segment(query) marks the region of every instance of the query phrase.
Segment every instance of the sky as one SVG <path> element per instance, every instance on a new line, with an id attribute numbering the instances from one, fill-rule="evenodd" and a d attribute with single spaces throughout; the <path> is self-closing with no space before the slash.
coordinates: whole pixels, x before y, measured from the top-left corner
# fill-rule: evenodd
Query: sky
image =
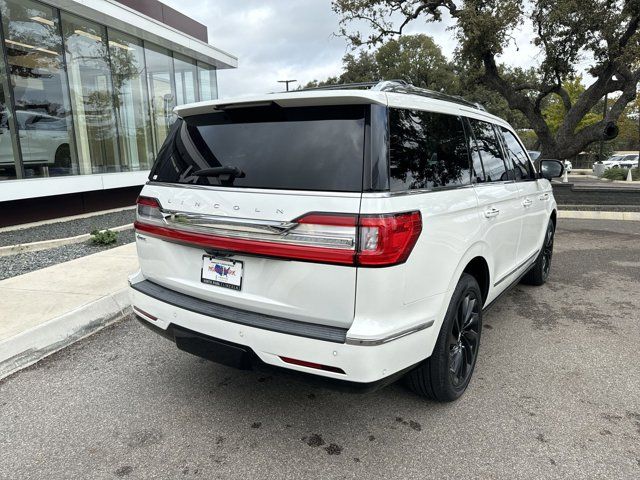
<path id="1" fill-rule="evenodd" d="M 278 84 L 278 80 L 297 79 L 298 83 L 292 86 L 302 85 L 314 79 L 321 80 L 341 74 L 342 58 L 350 49 L 345 39 L 335 35 L 338 29 L 339 16 L 332 11 L 330 0 L 162 0 L 166 4 L 206 25 L 209 33 L 209 43 L 239 58 L 239 68 L 218 71 L 218 83 L 221 98 L 249 95 L 284 90 L 284 84 Z M 419 19 L 406 28 L 405 33 L 424 33 L 432 36 L 445 55 L 451 58 L 455 47 L 454 33 L 446 28 L 452 23 L 446 18 L 442 23 L 427 23 Z M 525 26 L 514 34 L 517 46 L 513 44 L 505 54 L 511 65 L 526 67 L 536 64 L 536 50 L 531 44 L 530 27 Z"/>

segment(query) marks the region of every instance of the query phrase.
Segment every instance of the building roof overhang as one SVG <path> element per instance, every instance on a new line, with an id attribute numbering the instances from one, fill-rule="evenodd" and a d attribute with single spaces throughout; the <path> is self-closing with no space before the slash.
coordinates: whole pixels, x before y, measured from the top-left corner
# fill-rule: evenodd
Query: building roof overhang
<path id="1" fill-rule="evenodd" d="M 139 12 L 127 6 L 112 0 L 40 0 L 50 5 L 60 9 L 92 20 L 112 28 L 117 29 L 142 39 L 215 66 L 220 69 L 231 68 L 237 68 L 238 64 L 237 57 Z"/>

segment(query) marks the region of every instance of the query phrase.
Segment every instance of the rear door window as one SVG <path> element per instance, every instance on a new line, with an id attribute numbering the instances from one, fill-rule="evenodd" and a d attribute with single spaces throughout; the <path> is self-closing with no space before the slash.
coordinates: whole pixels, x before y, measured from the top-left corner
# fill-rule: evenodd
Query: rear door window
<path id="1" fill-rule="evenodd" d="M 475 149 L 478 153 L 481 159 L 484 169 L 485 181 L 489 182 L 504 181 L 510 180 L 509 173 L 504 160 L 501 146 L 492 124 L 490 123 L 474 119 L 469 119 L 475 141 Z"/>
<path id="2" fill-rule="evenodd" d="M 349 106 L 282 108 L 276 105 L 262 107 L 229 109 L 223 112 L 187 117 L 176 122 L 160 152 L 150 177 L 153 181 L 187 184 L 250 188 L 358 192 L 362 190 L 366 105 Z M 204 175 L 197 172 L 214 169 L 216 175 Z M 217 174 L 222 171 L 235 173 Z"/>
<path id="3" fill-rule="evenodd" d="M 431 112 L 392 108 L 389 112 L 390 134 L 390 187 L 392 191 L 398 191 L 414 189 L 427 189 L 465 185 L 470 184 L 470 162 L 461 117 Z"/>

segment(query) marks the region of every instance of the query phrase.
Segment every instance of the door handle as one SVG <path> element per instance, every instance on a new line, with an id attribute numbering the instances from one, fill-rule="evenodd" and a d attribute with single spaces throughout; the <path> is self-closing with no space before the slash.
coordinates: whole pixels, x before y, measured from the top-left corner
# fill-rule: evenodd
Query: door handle
<path id="1" fill-rule="evenodd" d="M 484 216 L 487 218 L 495 217 L 495 216 L 499 215 L 500 211 L 501 210 L 494 208 L 496 207 L 492 207 L 486 210 L 485 209 Z"/>
<path id="2" fill-rule="evenodd" d="M 544 201 L 548 200 L 550 196 L 549 193 L 545 193 L 545 194 L 540 195 L 539 199 L 543 201 Z"/>
<path id="3" fill-rule="evenodd" d="M 525 198 L 522 202 L 522 204 L 524 207 L 528 207 L 532 205 L 533 201 L 529 198 Z"/>

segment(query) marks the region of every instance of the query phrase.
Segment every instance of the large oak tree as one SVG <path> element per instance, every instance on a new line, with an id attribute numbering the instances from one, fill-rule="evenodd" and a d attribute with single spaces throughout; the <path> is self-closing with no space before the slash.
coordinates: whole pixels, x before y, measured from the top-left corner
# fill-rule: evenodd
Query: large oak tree
<path id="1" fill-rule="evenodd" d="M 605 127 L 619 119 L 628 104 L 635 99 L 640 75 L 640 0 L 333 0 L 333 9 L 342 16 L 340 33 L 348 38 L 353 46 L 376 45 L 391 37 L 401 36 L 406 26 L 415 21 L 440 21 L 446 12 L 454 21 L 453 29 L 458 42 L 457 59 L 467 72 L 475 72 L 477 82 L 504 97 L 510 108 L 522 112 L 537 135 L 543 155 L 549 158 L 567 158 L 575 156 L 592 143 L 606 138 Z M 536 67 L 526 71 L 512 67 L 504 51 L 514 40 L 516 29 L 529 27 L 534 35 L 533 43 L 539 51 L 539 61 Z M 542 111 L 553 95 L 565 107 L 562 123 L 551 128 Z M 569 94 L 565 86 L 579 75 L 577 66 L 589 62 L 586 88 L 576 97 Z M 607 93 L 612 96 L 613 101 L 604 118 L 594 122 L 583 122 L 586 117 Z M 353 26 L 367 22 L 373 29 L 373 33 L 365 37 Z"/>
<path id="2" fill-rule="evenodd" d="M 357 54 L 347 53 L 343 58 L 343 72 L 338 76 L 330 77 L 322 81 L 314 80 L 306 84 L 304 88 L 348 83 L 371 82 L 394 79 L 405 81 L 416 86 L 463 97 L 470 101 L 481 103 L 488 111 L 508 120 L 515 128 L 526 129 L 530 126 L 522 113 L 510 109 L 505 99 L 497 93 L 474 81 L 473 75 L 457 67 L 456 62 L 450 62 L 443 54 L 439 46 L 429 36 L 422 34 L 403 35 L 396 39 L 388 39 L 375 50 L 360 50 Z"/>

